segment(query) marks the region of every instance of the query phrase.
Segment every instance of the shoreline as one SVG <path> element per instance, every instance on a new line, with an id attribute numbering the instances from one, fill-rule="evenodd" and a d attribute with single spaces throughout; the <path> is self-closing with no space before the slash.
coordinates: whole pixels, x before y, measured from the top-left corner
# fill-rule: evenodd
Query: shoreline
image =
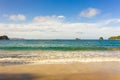
<path id="1" fill-rule="evenodd" d="M 0 64 L 3 62 L 3 65 L 0 65 L 0 75 L 0 80 L 120 80 L 120 51 L 4 51 L 0 53 Z"/>
<path id="2" fill-rule="evenodd" d="M 112 61 L 116 62 L 120 62 L 120 51 L 4 51 L 0 53 L 0 65 L 12 65 L 16 64 L 14 65 L 19 64 L 49 64 L 53 63 L 51 64 L 67 63 L 82 62 L 108 62 Z"/>

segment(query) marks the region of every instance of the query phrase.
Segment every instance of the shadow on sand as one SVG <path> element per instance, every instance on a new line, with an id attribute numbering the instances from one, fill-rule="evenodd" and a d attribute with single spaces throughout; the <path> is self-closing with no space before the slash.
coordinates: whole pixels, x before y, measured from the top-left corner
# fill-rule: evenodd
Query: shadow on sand
<path id="1" fill-rule="evenodd" d="M 0 80 L 34 80 L 38 77 L 37 76 L 30 74 L 25 73 L 19 74 L 1 74 L 0 72 Z M 40 79 L 40 76 L 39 77 Z M 41 77 L 42 77 L 42 76 L 41 75 Z"/>

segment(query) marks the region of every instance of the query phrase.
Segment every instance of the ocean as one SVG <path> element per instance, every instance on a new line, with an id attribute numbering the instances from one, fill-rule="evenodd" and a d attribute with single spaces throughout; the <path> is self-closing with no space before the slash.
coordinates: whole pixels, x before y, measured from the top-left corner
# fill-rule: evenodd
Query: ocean
<path id="1" fill-rule="evenodd" d="M 0 44 L 0 50 L 7 50 L 14 51 L 15 49 L 15 51 L 19 50 L 17 51 L 24 50 L 57 50 L 64 51 L 68 50 L 66 51 L 82 50 L 107 50 L 113 48 L 120 48 L 120 40 L 6 40 L 2 41 L 1 39 Z"/>
<path id="2" fill-rule="evenodd" d="M 0 65 L 17 64 L 41 63 L 47 64 L 56 63 L 62 63 L 79 62 L 95 62 L 112 61 L 120 61 L 120 40 L 0 40 Z"/>

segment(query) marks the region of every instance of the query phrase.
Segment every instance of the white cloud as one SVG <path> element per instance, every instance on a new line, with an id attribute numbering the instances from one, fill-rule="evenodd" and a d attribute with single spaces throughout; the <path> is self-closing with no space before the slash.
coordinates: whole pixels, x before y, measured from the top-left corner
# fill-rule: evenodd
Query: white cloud
<path id="1" fill-rule="evenodd" d="M 65 17 L 61 15 L 57 17 L 60 19 L 64 19 Z"/>
<path id="2" fill-rule="evenodd" d="M 114 23 L 120 23 L 120 19 L 119 18 L 115 18 L 113 19 L 105 20 L 104 23 L 107 24 L 112 24 L 110 23 L 114 24 L 112 23 L 116 24 Z"/>
<path id="3" fill-rule="evenodd" d="M 33 19 L 34 22 L 51 22 L 49 23 L 54 22 L 58 22 L 64 19 L 66 17 L 62 16 L 56 16 L 52 15 L 54 16 L 38 16 Z"/>
<path id="4" fill-rule="evenodd" d="M 22 21 L 26 20 L 26 16 L 21 14 L 17 14 L 19 15 L 12 15 L 8 16 L 9 20 L 18 21 Z"/>
<path id="5" fill-rule="evenodd" d="M 31 39 L 73 39 L 77 37 L 81 38 L 82 39 L 97 39 L 101 36 L 104 36 L 102 37 L 107 38 L 114 35 L 119 35 L 120 33 L 120 26 L 116 25 L 118 26 L 109 26 L 109 23 L 115 24 L 115 22 L 113 21 L 119 22 L 120 19 L 113 19 L 105 20 L 100 22 L 88 23 L 84 23 L 80 22 L 76 23 L 69 23 L 60 21 L 60 20 L 64 20 L 64 15 L 63 17 L 59 16 L 38 16 L 40 17 L 36 17 L 32 20 L 36 22 L 32 22 L 27 24 L 10 24 L 0 23 L 0 35 L 8 35 L 10 37 L 26 38 Z M 106 23 L 107 21 L 107 25 Z"/>
<path id="6" fill-rule="evenodd" d="M 90 18 L 95 16 L 101 12 L 97 9 L 95 8 L 89 8 L 85 10 L 81 12 L 80 11 L 80 16 L 83 17 L 85 17 Z"/>

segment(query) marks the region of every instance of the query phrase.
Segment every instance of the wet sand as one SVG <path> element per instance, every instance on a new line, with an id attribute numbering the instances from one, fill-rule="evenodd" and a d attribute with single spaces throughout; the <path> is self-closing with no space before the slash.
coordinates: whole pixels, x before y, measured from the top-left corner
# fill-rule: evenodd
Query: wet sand
<path id="1" fill-rule="evenodd" d="M 0 80 L 120 80 L 120 62 L 92 62 L 86 63 L 88 62 L 84 63 L 86 62 L 82 63 L 77 63 L 61 64 L 38 64 L 22 65 L 5 66 L 0 66 Z"/>

